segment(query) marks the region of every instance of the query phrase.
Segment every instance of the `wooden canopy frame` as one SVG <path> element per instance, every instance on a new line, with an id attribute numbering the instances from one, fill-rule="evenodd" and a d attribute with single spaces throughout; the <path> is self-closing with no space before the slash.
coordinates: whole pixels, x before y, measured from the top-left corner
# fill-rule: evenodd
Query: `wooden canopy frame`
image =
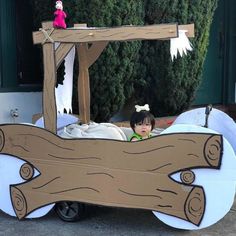
<path id="1" fill-rule="evenodd" d="M 90 95 L 89 72 L 89 68 L 98 58 L 109 42 L 116 41 L 150 40 L 166 40 L 172 38 L 178 37 L 178 30 L 181 29 L 187 30 L 187 37 L 194 37 L 194 24 L 184 25 L 170 24 L 166 24 L 143 26 L 125 26 L 110 28 L 87 28 L 85 24 L 75 24 L 74 27 L 64 30 L 52 28 L 52 22 L 44 22 L 41 29 L 37 32 L 33 32 L 33 40 L 34 44 L 42 44 L 43 49 L 44 67 L 44 79 L 43 102 L 43 107 L 44 127 L 51 132 L 56 133 L 57 115 L 55 96 L 56 72 L 59 66 L 71 49 L 75 46 L 77 51 L 79 62 L 78 92 L 79 112 L 80 119 L 82 123 L 90 123 Z M 55 50 L 55 42 L 60 43 L 59 47 Z"/>

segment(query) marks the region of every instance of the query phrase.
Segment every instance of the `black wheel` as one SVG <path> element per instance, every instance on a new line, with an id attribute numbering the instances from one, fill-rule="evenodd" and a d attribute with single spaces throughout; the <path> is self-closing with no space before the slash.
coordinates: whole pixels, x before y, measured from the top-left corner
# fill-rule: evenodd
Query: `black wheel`
<path id="1" fill-rule="evenodd" d="M 85 215 L 85 204 L 77 202 L 72 202 L 62 201 L 64 202 L 60 202 L 56 203 L 55 208 L 55 210 L 60 219 L 61 219 L 64 221 L 71 222 L 75 222 L 81 220 Z"/>

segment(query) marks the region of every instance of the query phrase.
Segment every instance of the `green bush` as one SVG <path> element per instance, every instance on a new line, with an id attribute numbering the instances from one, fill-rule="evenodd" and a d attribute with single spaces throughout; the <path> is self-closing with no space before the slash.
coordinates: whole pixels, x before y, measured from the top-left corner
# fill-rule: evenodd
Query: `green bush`
<path id="1" fill-rule="evenodd" d="M 130 97 L 133 91 L 133 87 L 137 82 L 135 75 L 141 42 L 126 42 L 122 43 L 118 42 L 109 43 L 109 44 L 96 62 L 91 66 L 90 71 L 91 103 L 91 115 L 92 119 L 98 122 L 107 120 L 124 105 L 126 99 Z M 124 0 L 106 0 L 102 1 L 98 0 L 75 0 L 71 1 L 63 1 L 64 10 L 68 15 L 66 22 L 70 26 L 76 23 L 87 23 L 88 26 L 93 27 L 108 27 L 124 25 L 140 25 L 143 21 L 143 6 L 141 0 L 132 0 L 128 1 Z M 32 0 L 35 8 L 35 26 L 40 27 L 41 21 L 49 20 L 53 20 L 53 15 L 54 7 L 51 1 L 47 0 Z M 73 110 L 78 113 L 77 92 L 75 92 L 73 99 Z M 78 71 L 76 71 L 74 81 L 77 82 Z M 142 81 L 142 78 L 137 79 Z"/>
<path id="2" fill-rule="evenodd" d="M 91 115 L 92 119 L 98 122 L 102 121 L 106 121 L 116 112 L 121 109 L 124 104 L 126 99 L 131 96 L 133 90 L 133 86 L 136 81 L 134 80 L 135 76 L 136 68 L 141 42 L 111 42 L 106 48 L 97 61 L 91 66 L 90 71 L 91 103 Z M 78 4 L 77 14 L 75 18 L 77 21 L 84 22 L 93 27 L 108 27 L 124 25 L 140 25 L 143 21 L 142 1 L 136 0 L 127 1 L 125 0 L 107 0 L 103 1 L 94 0 L 90 1 L 76 1 Z"/>
<path id="3" fill-rule="evenodd" d="M 156 24 L 172 22 L 177 22 L 181 24 L 195 23 L 195 37 L 191 40 L 194 50 L 181 59 L 180 57 L 172 62 L 169 51 L 170 49 L 168 41 L 143 41 L 142 50 L 141 49 L 140 71 L 138 74 L 146 81 L 145 86 L 140 89 L 136 88 L 140 103 L 150 103 L 153 113 L 157 116 L 173 115 L 181 112 L 190 106 L 194 98 L 196 90 L 200 82 L 200 80 L 207 49 L 209 36 L 209 31 L 215 9 L 217 4 L 217 0 L 202 1 L 198 0 L 191 1 L 181 0 L 170 1 L 162 0 L 147 0 L 145 3 L 145 24 Z"/>
<path id="4" fill-rule="evenodd" d="M 91 103 L 91 118 L 97 122 L 106 121 L 115 113 L 121 109 L 124 104 L 131 96 L 135 97 L 137 102 L 142 103 L 149 103 L 155 116 L 173 115 L 181 112 L 189 107 L 194 98 L 196 90 L 200 82 L 201 75 L 208 44 L 209 35 L 209 31 L 215 9 L 218 1 L 214 0 L 205 1 L 201 0 L 195 0 L 191 1 L 183 0 L 109 0 L 72 0 L 63 2 L 64 8 L 68 15 L 67 20 L 67 25 L 72 27 L 74 23 L 87 23 L 88 26 L 95 27 L 108 27 L 126 25 L 155 24 L 177 22 L 181 24 L 195 23 L 195 38 L 191 39 L 194 50 L 184 57 L 171 61 L 169 50 L 170 50 L 170 45 L 169 41 L 154 41 L 114 42 L 109 44 L 96 62 L 91 66 L 90 71 Z M 47 0 L 30 0 L 34 7 L 34 24 L 36 29 L 40 28 L 42 21 L 53 20 L 54 2 Z M 73 101 L 73 108 L 74 112 L 78 112 L 77 93 L 75 90 Z M 78 78 L 78 66 L 77 64 L 74 76 L 75 86 Z"/>

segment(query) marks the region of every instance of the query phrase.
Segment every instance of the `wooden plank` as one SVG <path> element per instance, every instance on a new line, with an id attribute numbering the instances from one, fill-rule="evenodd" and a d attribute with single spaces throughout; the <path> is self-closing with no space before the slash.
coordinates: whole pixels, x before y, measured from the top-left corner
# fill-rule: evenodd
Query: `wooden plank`
<path id="1" fill-rule="evenodd" d="M 37 120 L 41 118 L 43 115 L 42 113 L 35 113 L 37 114 L 33 114 L 32 119 L 32 124 L 35 124 Z"/>
<path id="2" fill-rule="evenodd" d="M 87 27 L 87 24 L 85 23 L 77 23 L 79 24 L 74 24 L 74 26 L 75 28 L 80 27 Z"/>
<path id="3" fill-rule="evenodd" d="M 177 32 L 177 24 L 158 24 L 160 25 L 136 26 L 126 26 L 110 28 L 99 28 L 77 29 L 67 29 L 63 30 L 59 29 L 55 29 L 50 36 L 55 42 L 72 43 L 88 42 L 105 41 L 119 41 L 142 40 L 151 40 L 172 38 L 177 37 L 178 33 Z M 38 32 L 33 32 L 33 40 L 34 44 L 38 44 L 43 42 L 45 38 L 44 34 L 40 31 L 36 31 Z"/>
<path id="4" fill-rule="evenodd" d="M 55 44 L 51 42 L 49 43 L 43 43 L 42 47 L 43 49 L 43 61 L 44 65 L 43 98 L 43 112 L 44 124 L 44 128 L 51 132 L 56 133 L 57 131 L 57 113 L 56 100 L 55 93 L 56 77 L 56 73 L 55 50 Z M 42 22 L 42 26 L 43 30 L 51 30 L 52 28 L 52 24 L 51 20 L 46 22 Z"/>
<path id="5" fill-rule="evenodd" d="M 46 22 L 42 22 L 42 28 L 45 29 L 49 29 L 53 28 L 53 22 L 51 21 L 44 21 Z"/>
<path id="6" fill-rule="evenodd" d="M 56 77 L 55 53 L 54 44 L 50 43 L 45 43 L 43 46 L 43 51 L 44 71 L 44 75 L 43 96 L 43 108 L 44 126 L 46 129 L 54 133 L 56 133 L 57 110 L 56 105 L 55 91 Z"/>
<path id="7" fill-rule="evenodd" d="M 56 62 L 56 68 L 58 69 L 60 65 L 64 59 L 70 51 L 73 48 L 74 44 L 68 43 L 61 43 L 56 50 L 55 56 L 56 60 L 55 58 Z"/>
<path id="8" fill-rule="evenodd" d="M 186 35 L 191 38 L 195 36 L 195 33 L 194 24 L 188 24 L 184 25 L 179 25 L 178 28 L 180 30 L 187 30 Z"/>
<path id="9" fill-rule="evenodd" d="M 88 67 L 90 67 L 99 57 L 109 42 L 108 41 L 105 41 L 101 42 L 96 42 L 92 43 L 91 47 L 90 47 L 87 52 L 88 56 L 87 54 L 88 60 Z"/>
<path id="10" fill-rule="evenodd" d="M 79 68 L 78 87 L 78 95 L 79 111 L 79 115 L 80 119 L 83 124 L 86 124 L 90 122 L 90 87 L 89 74 L 88 67 L 89 69 L 88 60 L 88 47 L 87 43 L 79 43 L 81 44 L 77 45 L 77 49 L 78 53 L 77 52 L 79 63 Z"/>

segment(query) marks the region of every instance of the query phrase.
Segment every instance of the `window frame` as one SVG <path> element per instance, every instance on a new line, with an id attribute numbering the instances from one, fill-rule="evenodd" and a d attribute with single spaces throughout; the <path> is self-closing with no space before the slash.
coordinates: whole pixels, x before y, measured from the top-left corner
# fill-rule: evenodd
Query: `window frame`
<path id="1" fill-rule="evenodd" d="M 20 84 L 17 73 L 18 73 L 17 64 L 17 43 L 16 20 L 16 5 L 15 0 L 1 0 L 0 3 L 0 92 L 27 92 L 42 91 L 42 83 L 34 84 Z"/>

